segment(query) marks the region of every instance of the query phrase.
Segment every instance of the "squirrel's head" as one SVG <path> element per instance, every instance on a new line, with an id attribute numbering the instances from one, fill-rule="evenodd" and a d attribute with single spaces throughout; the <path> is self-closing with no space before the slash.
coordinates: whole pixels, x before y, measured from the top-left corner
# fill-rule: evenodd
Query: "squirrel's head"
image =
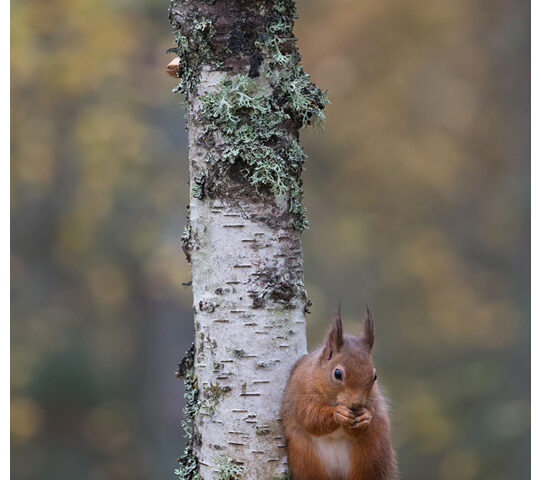
<path id="1" fill-rule="evenodd" d="M 322 383 L 326 386 L 325 390 L 336 404 L 342 404 L 353 410 L 358 410 L 369 405 L 375 388 L 377 377 L 371 353 L 375 338 L 374 325 L 370 311 L 367 309 L 364 318 L 360 335 L 356 336 L 345 334 L 343 332 L 340 310 L 334 317 L 320 359 L 323 377 Z"/>

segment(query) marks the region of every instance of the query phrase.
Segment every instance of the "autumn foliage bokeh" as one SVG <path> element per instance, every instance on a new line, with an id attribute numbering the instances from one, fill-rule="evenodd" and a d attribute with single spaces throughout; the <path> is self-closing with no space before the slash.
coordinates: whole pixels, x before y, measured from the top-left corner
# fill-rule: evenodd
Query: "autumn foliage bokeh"
<path id="1" fill-rule="evenodd" d="M 367 303 L 373 312 L 377 331 L 375 354 L 379 378 L 390 394 L 395 438 L 403 479 L 504 480 L 529 477 L 529 4 L 521 0 L 402 0 L 377 2 L 305 0 L 298 2 L 300 18 L 295 27 L 306 70 L 331 99 L 324 132 L 302 134 L 308 155 L 304 195 L 311 226 L 303 237 L 307 291 L 314 304 L 307 323 L 310 346 L 319 343 L 340 297 L 347 330 L 355 333 Z M 188 200 L 187 149 L 181 98 L 171 93 L 175 81 L 165 75 L 166 49 L 173 46 L 165 0 L 19 0 L 11 3 L 11 209 L 12 280 L 11 311 L 12 473 L 16 479 L 123 479 L 174 478 L 175 459 L 184 447 L 181 431 L 182 385 L 172 373 L 191 340 L 191 310 L 190 271 L 179 244 Z"/>

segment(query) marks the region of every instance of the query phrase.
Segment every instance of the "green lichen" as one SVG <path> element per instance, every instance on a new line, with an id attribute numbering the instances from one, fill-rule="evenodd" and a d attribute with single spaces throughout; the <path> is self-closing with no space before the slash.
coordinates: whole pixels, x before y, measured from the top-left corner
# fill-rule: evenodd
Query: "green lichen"
<path id="1" fill-rule="evenodd" d="M 194 362 L 195 348 L 193 344 L 179 365 L 178 376 L 184 377 L 185 395 L 186 404 L 183 411 L 186 418 L 181 423 L 185 435 L 186 445 L 183 453 L 178 459 L 179 467 L 174 471 L 180 480 L 201 480 L 198 461 L 194 454 L 193 449 L 194 434 L 193 427 L 194 419 L 200 408 L 198 387 L 194 369 Z"/>
<path id="2" fill-rule="evenodd" d="M 216 384 L 211 383 L 203 389 L 203 394 L 204 400 L 202 403 L 201 407 L 204 407 L 209 415 L 213 415 L 215 411 L 215 408 L 221 398 L 231 392 L 231 387 L 227 386 L 220 386 L 217 382 Z"/>
<path id="3" fill-rule="evenodd" d="M 329 101 L 326 93 L 317 88 L 310 80 L 310 76 L 304 71 L 300 63 L 301 57 L 296 46 L 296 39 L 293 33 L 293 27 L 294 19 L 297 18 L 294 1 L 290 0 L 279 0 L 274 3 L 274 9 L 271 15 L 271 20 L 266 28 L 266 35 L 262 47 L 266 50 L 268 59 L 266 71 L 268 77 L 273 85 L 277 90 L 285 109 L 301 128 L 311 125 L 322 126 L 325 117 L 323 111 Z"/>
<path id="4" fill-rule="evenodd" d="M 272 88 L 271 92 L 266 92 L 259 83 L 247 75 L 230 76 L 222 80 L 217 91 L 202 96 L 203 113 L 208 121 L 206 132 L 218 132 L 223 144 L 217 155 L 209 155 L 212 164 L 218 161 L 233 163 L 242 162 L 244 173 L 255 188 L 266 188 L 275 196 L 287 194 L 289 199 L 289 210 L 293 215 L 295 228 L 302 231 L 308 227 L 305 208 L 302 203 L 303 193 L 301 176 L 306 156 L 296 138 L 286 134 L 288 124 L 301 128 L 311 125 L 321 126 L 324 119 L 323 109 L 328 102 L 327 95 L 316 87 L 302 68 L 293 30 L 293 22 L 296 15 L 294 2 L 290 0 L 277 0 L 273 6 L 264 39 L 256 44 L 266 52 L 266 76 Z"/>
<path id="5" fill-rule="evenodd" d="M 235 463 L 225 456 L 220 456 L 215 458 L 217 473 L 216 480 L 241 480 L 244 471 L 244 467 Z"/>
<path id="6" fill-rule="evenodd" d="M 289 209 L 295 216 L 295 227 L 301 230 L 307 227 L 304 208 L 302 204 L 302 188 L 301 177 L 305 155 L 298 141 L 285 135 L 283 125 L 292 117 L 280 107 L 277 97 L 271 93 L 266 93 L 259 83 L 246 75 L 237 75 L 223 78 L 216 91 L 210 92 L 201 97 L 204 115 L 208 122 L 205 128 L 207 134 L 215 132 L 222 141 L 216 146 L 220 151 L 211 163 L 219 161 L 231 163 L 242 162 L 243 171 L 252 185 L 258 189 L 265 188 L 275 196 L 289 194 Z"/>
<path id="7" fill-rule="evenodd" d="M 206 180 L 206 176 L 204 173 L 200 173 L 194 178 L 193 182 L 192 191 L 192 196 L 197 199 L 202 200 L 204 197 L 204 188 Z"/>
<path id="8" fill-rule="evenodd" d="M 289 0 L 281 0 L 274 2 L 273 9 L 270 13 L 270 21 L 266 27 L 266 34 L 263 42 L 260 42 L 260 46 L 267 52 L 268 64 L 267 62 L 267 74 L 273 75 L 275 67 L 284 67 L 296 64 L 300 61 L 300 55 L 295 45 L 296 39 L 293 33 L 293 26 L 294 20 L 297 16 L 294 2 Z"/>
<path id="9" fill-rule="evenodd" d="M 175 21 L 173 16 L 170 12 L 170 19 L 175 35 L 175 41 L 177 45 L 176 52 L 179 58 L 179 85 L 172 91 L 186 94 L 195 89 L 199 82 L 202 65 L 213 65 L 217 67 L 221 66 L 221 62 L 217 59 L 212 42 L 212 40 L 216 32 L 211 18 L 194 14 L 191 18 L 191 24 L 189 28 L 189 32 L 184 31 L 179 23 Z"/>
<path id="10" fill-rule="evenodd" d="M 202 96 L 203 114 L 207 121 L 205 142 L 214 133 L 214 148 L 209 148 L 205 159 L 210 166 L 220 162 L 241 165 L 240 171 L 258 191 L 265 189 L 275 196 L 287 195 L 289 200 L 289 210 L 293 215 L 294 227 L 301 231 L 308 227 L 305 210 L 302 202 L 303 194 L 301 177 L 305 156 L 297 139 L 296 129 L 312 125 L 321 126 L 324 119 L 323 110 L 328 102 L 327 95 L 310 82 L 310 76 L 304 72 L 293 32 L 294 19 L 297 18 L 294 0 L 275 0 L 267 14 L 268 20 L 264 28 L 264 34 L 254 43 L 251 55 L 264 56 L 265 76 L 271 88 L 267 90 L 253 78 L 251 65 L 248 74 L 231 75 L 222 80 L 217 91 Z M 175 15 L 170 15 L 177 44 L 177 52 L 180 58 L 179 85 L 175 90 L 186 94 L 195 89 L 199 82 L 202 65 L 209 65 L 218 70 L 225 68 L 223 62 L 218 59 L 213 43 L 216 32 L 212 18 L 202 15 L 197 8 L 190 12 L 177 12 L 178 18 L 182 18 L 182 25 L 174 19 Z M 192 193 L 195 198 L 203 199 L 205 178 L 197 176 L 193 184 Z M 227 44 L 223 53 L 234 53 Z M 213 4 L 213 0 L 200 3 Z"/>
<path id="11" fill-rule="evenodd" d="M 309 81 L 310 77 L 303 69 L 301 65 L 298 64 L 293 67 L 280 72 L 280 80 L 278 85 L 278 89 L 286 100 L 288 106 L 291 110 L 292 115 L 297 121 L 299 125 L 303 128 L 309 125 L 314 125 L 318 127 L 322 127 L 325 117 L 323 110 L 328 102 L 327 94 L 318 89 L 313 83 Z"/>
<path id="12" fill-rule="evenodd" d="M 222 79 L 217 90 L 206 94 L 201 98 L 204 115 L 207 119 L 206 132 L 218 132 L 223 139 L 223 146 L 217 160 L 232 163 L 242 161 L 251 184 L 257 187 L 265 186 L 276 196 L 288 192 L 290 185 L 288 167 L 283 154 L 284 146 L 280 145 L 280 140 L 283 135 L 281 125 L 288 117 L 275 103 L 273 97 L 265 93 L 260 84 L 246 75 L 238 75 Z"/>
<path id="13" fill-rule="evenodd" d="M 183 242 L 184 243 L 189 241 L 191 236 L 191 227 L 189 224 L 185 226 L 183 232 L 181 236 L 181 242 Z"/>
<path id="14" fill-rule="evenodd" d="M 192 237 L 192 233 L 191 224 L 188 218 L 188 222 L 185 226 L 182 234 L 180 238 L 182 248 L 188 262 L 191 262 Z"/>
<path id="15" fill-rule="evenodd" d="M 296 173 L 297 177 L 295 182 L 292 182 L 289 194 L 289 210 L 294 216 L 294 225 L 296 229 L 301 231 L 308 228 L 308 222 L 306 216 L 306 209 L 302 202 L 303 197 L 302 180 L 302 172 L 306 155 L 298 141 L 292 141 L 288 153 L 288 162 L 290 166 L 290 171 Z"/>

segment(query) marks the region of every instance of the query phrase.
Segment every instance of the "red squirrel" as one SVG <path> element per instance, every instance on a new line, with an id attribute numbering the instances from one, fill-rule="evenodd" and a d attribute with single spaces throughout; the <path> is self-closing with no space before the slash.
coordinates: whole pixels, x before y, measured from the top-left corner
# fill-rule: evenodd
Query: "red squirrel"
<path id="1" fill-rule="evenodd" d="M 367 308 L 361 335 L 357 337 L 343 333 L 340 309 L 335 316 L 324 346 L 300 358 L 293 368 L 284 393 L 282 405 L 282 418 L 288 445 L 289 464 L 293 480 L 393 480 L 397 478 L 396 456 L 391 443 L 390 423 L 385 399 L 379 388 L 371 352 L 375 337 L 373 320 L 370 312 Z"/>

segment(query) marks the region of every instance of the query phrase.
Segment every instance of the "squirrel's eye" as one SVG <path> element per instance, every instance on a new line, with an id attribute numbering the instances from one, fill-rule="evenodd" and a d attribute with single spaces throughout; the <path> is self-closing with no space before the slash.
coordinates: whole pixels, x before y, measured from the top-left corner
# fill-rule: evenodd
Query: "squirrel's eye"
<path id="1" fill-rule="evenodd" d="M 335 379 L 340 380 L 342 380 L 342 371 L 340 369 L 336 369 L 334 372 L 334 375 Z"/>
<path id="2" fill-rule="evenodd" d="M 373 381 L 374 383 L 377 379 L 377 374 L 375 374 L 374 377 Z"/>

